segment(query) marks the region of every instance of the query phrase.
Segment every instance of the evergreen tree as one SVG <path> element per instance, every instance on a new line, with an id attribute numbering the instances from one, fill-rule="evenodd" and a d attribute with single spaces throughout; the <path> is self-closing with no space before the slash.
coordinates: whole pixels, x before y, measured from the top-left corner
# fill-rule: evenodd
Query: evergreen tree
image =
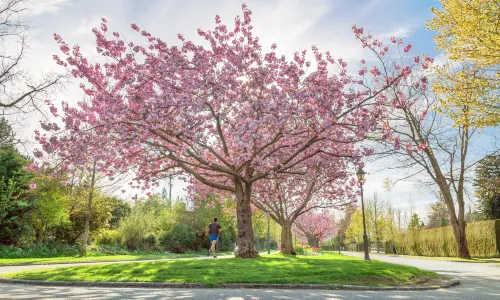
<path id="1" fill-rule="evenodd" d="M 0 148 L 0 244 L 17 244 L 29 229 L 27 220 L 28 214 L 34 207 L 34 193 L 29 190 L 29 185 L 31 178 L 31 174 L 22 168 L 28 163 L 12 146 L 4 148 Z"/>
<path id="2" fill-rule="evenodd" d="M 12 146 L 14 142 L 14 136 L 13 131 L 10 125 L 7 120 L 3 117 L 0 117 L 0 148 L 3 148 Z"/>
<path id="3" fill-rule="evenodd" d="M 410 220 L 408 227 L 408 231 L 412 231 L 421 230 L 424 226 L 424 224 L 420 219 L 418 215 L 419 214 L 413 213 Z"/>
<path id="4" fill-rule="evenodd" d="M 486 220 L 493 219 L 500 219 L 500 155 L 489 155 L 480 161 L 476 169 L 476 177 L 474 181 L 474 186 L 476 186 L 476 196 L 478 197 L 477 206 L 482 218 Z"/>
<path id="5" fill-rule="evenodd" d="M 449 225 L 449 213 L 443 198 L 442 197 L 440 193 L 440 197 L 439 200 L 435 203 L 431 205 L 428 211 L 428 221 L 427 228 L 433 228 L 447 226 Z"/>

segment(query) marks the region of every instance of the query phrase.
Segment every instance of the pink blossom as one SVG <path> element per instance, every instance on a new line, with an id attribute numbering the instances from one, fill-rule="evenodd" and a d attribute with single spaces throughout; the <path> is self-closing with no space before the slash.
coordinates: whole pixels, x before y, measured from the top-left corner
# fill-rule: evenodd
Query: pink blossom
<path id="1" fill-rule="evenodd" d="M 419 119 L 420 119 L 420 121 L 424 120 L 428 110 L 427 109 L 423 112 L 422 113 Z"/>
<path id="2" fill-rule="evenodd" d="M 306 63 L 307 51 L 298 52 L 291 58 L 277 55 L 272 48 L 261 44 L 253 29 L 251 11 L 242 4 L 242 16 L 234 19 L 234 26 L 224 25 L 217 17 L 215 27 L 197 31 L 203 42 L 189 40 L 186 35 L 179 34 L 180 43 L 166 43 L 132 23 L 132 28 L 142 35 L 136 43 L 126 41 L 120 36 L 105 34 L 108 28 L 94 29 L 97 53 L 108 62 L 103 64 L 93 57 L 88 57 L 76 46 L 71 48 L 59 36 L 55 36 L 64 57 L 54 57 L 56 62 L 65 66 L 77 80 L 86 82 L 80 87 L 91 100 L 73 104 L 63 103 L 57 122 L 44 124 L 35 137 L 42 150 L 66 162 L 70 168 L 92 170 L 94 161 L 99 174 L 133 173 L 136 178 L 129 186 L 146 191 L 160 180 L 172 176 L 195 179 L 192 190 L 204 195 L 215 193 L 244 204 L 237 206 L 237 217 L 259 208 L 241 200 L 237 188 L 248 188 L 253 202 L 262 200 L 269 204 L 276 203 L 278 196 L 290 198 L 290 209 L 306 202 L 307 191 L 316 179 L 323 186 L 308 203 L 320 203 L 320 199 L 329 199 L 339 207 L 356 198 L 356 181 L 346 181 L 349 165 L 360 165 L 362 156 L 371 152 L 358 147 L 358 142 L 377 129 L 377 125 L 386 114 L 392 99 L 381 93 L 390 85 L 397 86 L 410 74 L 412 67 L 402 65 L 398 80 L 391 78 L 379 64 L 374 64 L 368 72 L 376 78 L 364 81 L 353 77 L 344 69 L 332 74 L 331 68 L 336 62 L 343 68 L 348 67 L 345 62 L 312 46 L 312 64 Z M 362 36 L 364 30 L 353 26 L 353 31 L 361 46 L 377 53 L 382 50 L 382 43 L 370 35 Z M 248 184 L 248 176 L 255 176 L 252 185 Z M 275 190 L 275 183 L 282 186 L 282 190 Z M 34 153 L 41 160 L 42 151 Z M 62 124 L 62 130 L 57 130 L 57 124 Z"/>
<path id="3" fill-rule="evenodd" d="M 60 184 L 64 186 L 67 186 L 68 182 L 69 181 L 64 180 L 59 182 L 61 183 Z"/>
<path id="4" fill-rule="evenodd" d="M 404 52 L 406 53 L 410 51 L 412 47 L 411 44 L 409 44 L 404 48 Z"/>
<path id="5" fill-rule="evenodd" d="M 37 186 L 36 183 L 30 183 L 29 185 L 29 189 L 33 190 L 36 189 Z"/>
<path id="6" fill-rule="evenodd" d="M 408 154 L 411 156 L 413 152 L 413 150 L 412 146 L 410 142 L 409 142 L 405 144 L 405 148 Z"/>

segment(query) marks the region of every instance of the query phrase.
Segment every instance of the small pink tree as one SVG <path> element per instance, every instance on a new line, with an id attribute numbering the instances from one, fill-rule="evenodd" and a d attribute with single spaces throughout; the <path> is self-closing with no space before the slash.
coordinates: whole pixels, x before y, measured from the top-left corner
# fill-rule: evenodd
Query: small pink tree
<path id="1" fill-rule="evenodd" d="M 309 211 L 303 214 L 299 217 L 295 223 L 295 228 L 301 235 L 306 237 L 309 245 L 315 247 L 319 247 L 319 243 L 326 238 L 333 236 L 337 232 L 338 228 L 338 224 L 336 223 L 330 210 L 325 210 L 318 211 Z"/>
<path id="2" fill-rule="evenodd" d="M 146 188 L 175 173 L 181 172 L 210 187 L 233 194 L 237 202 L 238 257 L 255 257 L 259 255 L 254 249 L 250 203 L 254 185 L 266 178 L 289 173 L 292 169 L 306 166 L 309 160 L 321 154 L 328 156 L 352 156 L 354 147 L 342 147 L 363 140 L 367 132 L 375 129 L 377 120 L 384 116 L 388 99 L 383 93 L 387 88 L 398 83 L 412 71 L 410 66 L 403 67 L 389 77 L 383 77 L 375 65 L 369 72 L 363 64 L 353 76 L 349 75 L 346 62 L 341 59 L 335 60 L 328 52 L 322 53 L 313 45 L 314 65 L 306 60 L 306 50 L 294 54 L 291 60 L 277 54 L 275 43 L 265 52 L 252 31 L 251 11 L 243 4 L 243 19 L 237 17 L 231 30 L 216 16 L 216 27 L 209 31 L 198 30 L 199 35 L 208 43 L 208 48 L 187 40 L 179 34 L 180 46 L 169 45 L 132 23 L 132 28 L 144 37 L 145 45 L 124 41 L 116 31 L 109 35 L 107 22 L 104 18 L 100 29 L 94 29 L 98 52 L 109 60 L 104 64 L 92 64 L 82 54 L 78 45 L 71 49 L 57 34 L 55 37 L 66 59 L 55 56 L 57 63 L 69 68 L 74 76 L 89 81 L 81 87 L 92 100 L 88 103 L 79 103 L 79 109 L 65 116 L 71 136 L 78 136 L 82 126 L 98 132 L 113 147 L 103 147 L 97 143 L 90 143 L 85 146 L 106 157 L 106 163 L 117 169 L 131 168 L 137 172 L 137 183 Z M 382 43 L 370 37 L 361 37 L 362 29 L 353 27 L 356 36 L 361 40 L 363 47 L 374 48 L 381 57 L 387 53 Z M 328 69 L 337 69 L 334 75 Z"/>
<path id="3" fill-rule="evenodd" d="M 276 174 L 258 182 L 253 187 L 251 202 L 256 208 L 269 214 L 270 217 L 282 227 L 281 241 L 283 254 L 295 254 L 292 242 L 292 228 L 294 224 L 302 215 L 318 209 L 329 208 L 343 209 L 346 205 L 356 202 L 356 197 L 358 193 L 357 182 L 353 176 L 349 174 L 349 165 L 360 164 L 361 155 L 355 155 L 351 157 L 339 157 L 333 158 L 329 155 L 319 155 L 308 161 L 308 164 L 301 167 L 292 169 L 288 173 Z M 210 194 L 218 194 L 220 199 L 226 199 L 231 197 L 231 193 L 223 193 L 193 180 L 189 188 L 190 193 L 197 199 L 204 199 Z M 353 146 L 346 143 L 345 147 Z"/>

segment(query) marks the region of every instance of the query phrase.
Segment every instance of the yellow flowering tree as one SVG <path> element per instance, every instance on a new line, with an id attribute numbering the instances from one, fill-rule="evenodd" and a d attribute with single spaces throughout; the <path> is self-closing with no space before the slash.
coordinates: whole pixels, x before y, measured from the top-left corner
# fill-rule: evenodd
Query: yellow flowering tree
<path id="1" fill-rule="evenodd" d="M 449 55 L 452 60 L 461 60 L 465 58 L 477 63 L 482 67 L 491 67 L 498 66 L 500 61 L 500 2 L 496 0 L 439 0 L 442 4 L 442 8 L 430 8 L 435 17 L 427 23 L 428 28 L 438 33 L 435 39 L 438 49 L 442 49 Z"/>
<path id="2" fill-rule="evenodd" d="M 477 64 L 468 62 L 463 62 L 456 64 L 451 62 L 435 68 L 436 74 L 436 79 L 432 84 L 433 90 L 439 100 L 438 111 L 445 114 L 453 119 L 457 126 L 476 127 L 474 128 L 493 126 L 500 124 L 500 107 L 499 90 L 500 86 L 496 75 L 485 69 L 479 68 Z"/>
<path id="3" fill-rule="evenodd" d="M 442 49 L 447 56 L 456 64 L 447 64 L 437 69 L 438 80 L 433 85 L 434 90 L 440 98 L 441 111 L 451 117 L 460 126 L 480 127 L 495 126 L 500 124 L 500 11 L 500 2 L 493 0 L 440 0 L 442 8 L 430 8 L 435 17 L 427 22 L 427 27 L 437 33 L 435 40 L 438 49 Z"/>

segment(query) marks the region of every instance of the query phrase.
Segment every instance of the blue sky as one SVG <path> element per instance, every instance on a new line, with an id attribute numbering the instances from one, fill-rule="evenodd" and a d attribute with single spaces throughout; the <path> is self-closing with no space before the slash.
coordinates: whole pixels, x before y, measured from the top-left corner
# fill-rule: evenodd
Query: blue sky
<path id="1" fill-rule="evenodd" d="M 425 21 L 432 17 L 430 6 L 439 6 L 439 2 L 430 0 L 296 0 L 249 0 L 245 2 L 253 12 L 252 17 L 256 35 L 260 37 L 263 45 L 269 46 L 276 41 L 279 50 L 286 54 L 309 48 L 314 44 L 324 51 L 329 50 L 335 58 L 342 58 L 348 62 L 359 62 L 365 53 L 351 33 L 351 26 L 355 24 L 361 26 L 374 35 L 386 40 L 391 36 L 403 37 L 406 43 L 412 43 L 414 55 L 425 54 L 435 57 L 440 54 L 434 50 L 433 33 L 425 29 Z M 52 61 L 52 55 L 60 53 L 53 37 L 53 33 L 59 33 L 70 45 L 79 44 L 86 55 L 91 59 L 100 59 L 95 50 L 95 44 L 91 28 L 99 26 L 101 17 L 107 17 L 110 31 L 118 31 L 129 40 L 136 40 L 141 38 L 130 30 L 130 24 L 135 23 L 168 43 L 177 43 L 177 32 L 190 39 L 197 39 L 196 28 L 208 29 L 213 27 L 215 14 L 219 14 L 224 22 L 230 25 L 235 16 L 241 13 L 241 1 L 235 0 L 192 1 L 166 0 L 35 0 L 32 9 L 32 16 L 28 18 L 32 31 L 32 45 L 26 65 L 35 74 L 52 70 L 58 71 L 58 66 Z M 376 190 L 383 199 L 390 200 L 397 207 L 408 209 L 408 199 L 412 197 L 414 209 L 422 215 L 426 206 L 437 198 L 429 191 L 420 190 L 409 182 L 400 184 L 389 193 L 382 190 L 382 181 L 389 174 L 376 173 L 373 167 L 365 190 L 370 195 Z M 75 82 L 53 96 L 56 102 L 62 100 L 74 103 L 83 97 Z M 37 126 L 37 122 L 31 122 L 24 130 L 23 134 L 28 138 Z M 183 185 L 177 182 L 173 192 L 174 197 L 183 194 Z"/>

